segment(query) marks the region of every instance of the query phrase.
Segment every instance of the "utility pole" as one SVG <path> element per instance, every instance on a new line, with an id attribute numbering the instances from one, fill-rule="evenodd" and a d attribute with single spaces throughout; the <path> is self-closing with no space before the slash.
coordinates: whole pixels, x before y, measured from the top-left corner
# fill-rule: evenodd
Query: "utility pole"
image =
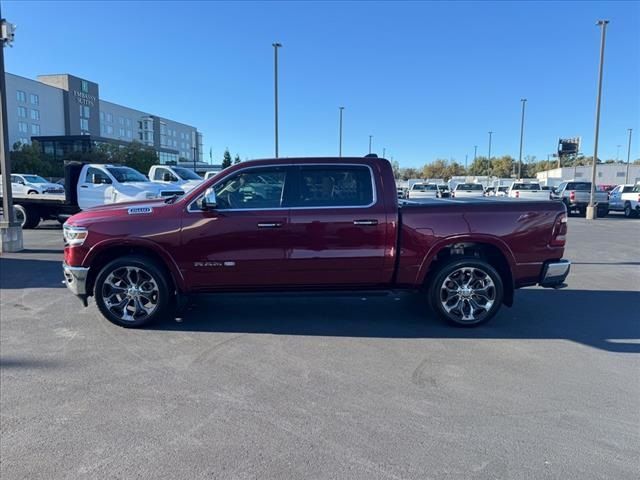
<path id="1" fill-rule="evenodd" d="M 489 136 L 488 155 L 487 163 L 488 162 L 487 176 L 489 175 L 491 168 L 491 153 L 492 141 L 492 137 L 493 131 L 490 131 L 488 132 Z"/>
<path id="2" fill-rule="evenodd" d="M 372 152 L 372 141 L 373 135 L 369 135 L 369 154 L 373 153 Z"/>
<path id="3" fill-rule="evenodd" d="M 386 158 L 386 148 L 383 148 L 383 153 L 382 158 Z"/>
<path id="4" fill-rule="evenodd" d="M 521 174 L 522 172 L 522 159 L 523 145 L 524 125 L 525 111 L 525 107 L 527 100 L 526 98 L 521 99 L 522 107 L 521 121 L 520 138 L 519 158 L 518 163 L 518 179 L 522 178 Z"/>
<path id="5" fill-rule="evenodd" d="M 275 158 L 279 158 L 279 149 L 278 126 L 278 49 L 283 46 L 278 42 L 271 44 L 274 48 L 274 84 L 275 116 Z"/>
<path id="6" fill-rule="evenodd" d="M 468 166 L 468 154 L 465 154 L 465 171 L 467 170 Z"/>
<path id="7" fill-rule="evenodd" d="M 473 160 L 475 163 L 477 156 L 477 151 L 478 145 L 474 145 L 474 156 Z"/>
<path id="8" fill-rule="evenodd" d="M 632 132 L 632 128 L 629 128 L 628 131 L 629 132 L 628 137 L 628 144 L 627 161 L 626 174 L 625 179 L 625 183 L 629 183 L 629 168 L 630 162 L 631 144 Z"/>
<path id="9" fill-rule="evenodd" d="M 595 204 L 596 174 L 598 155 L 598 148 L 601 102 L 603 71 L 604 57 L 606 34 L 606 28 L 609 21 L 607 20 L 600 20 L 596 23 L 601 29 L 601 41 L 600 50 L 599 71 L 596 110 L 594 141 L 594 153 L 592 166 L 591 185 L 590 200 L 586 212 L 586 219 L 593 220 L 597 218 L 597 212 Z"/>
<path id="10" fill-rule="evenodd" d="M 0 50 L 0 128 L 1 132 L 0 139 L 0 168 L 2 172 L 3 210 L 3 217 L 0 223 L 0 252 L 17 252 L 23 250 L 23 238 L 21 225 L 16 222 L 11 189 L 11 168 L 7 121 L 6 92 L 4 58 L 4 49 L 6 45 L 12 45 L 14 34 L 14 26 L 6 21 L 2 16 L 0 7 L 1 41 Z"/>
<path id="11" fill-rule="evenodd" d="M 339 157 L 342 157 L 342 149 L 343 129 L 343 113 L 344 107 L 340 105 L 339 110 Z"/>

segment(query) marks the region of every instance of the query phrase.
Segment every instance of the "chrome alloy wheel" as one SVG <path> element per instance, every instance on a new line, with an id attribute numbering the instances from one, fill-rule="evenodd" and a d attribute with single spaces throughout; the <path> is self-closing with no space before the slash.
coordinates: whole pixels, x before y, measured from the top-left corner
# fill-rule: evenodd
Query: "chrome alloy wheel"
<path id="1" fill-rule="evenodd" d="M 491 277 L 481 269 L 473 267 L 462 267 L 455 270 L 446 277 L 440 288 L 440 300 L 443 308 L 448 314 L 456 317 L 462 322 L 474 323 L 486 316 L 496 301 L 496 287 Z"/>
<path id="2" fill-rule="evenodd" d="M 105 305 L 111 313 L 124 322 L 141 320 L 153 314 L 159 303 L 159 288 L 153 277 L 142 268 L 127 266 L 117 268 L 108 275 L 103 284 L 102 295 Z"/>

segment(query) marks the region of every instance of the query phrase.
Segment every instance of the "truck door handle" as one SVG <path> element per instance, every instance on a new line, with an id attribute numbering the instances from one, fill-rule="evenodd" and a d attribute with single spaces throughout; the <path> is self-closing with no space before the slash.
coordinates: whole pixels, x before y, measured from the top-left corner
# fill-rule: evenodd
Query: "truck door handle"
<path id="1" fill-rule="evenodd" d="M 278 228 L 282 227 L 283 224 L 282 223 L 274 222 L 268 222 L 266 223 L 259 223 L 257 224 L 258 228 Z"/>
<path id="2" fill-rule="evenodd" d="M 360 219 L 358 220 L 354 220 L 353 223 L 354 225 L 363 226 L 374 226 L 378 225 L 378 220 L 372 219 Z"/>
<path id="3" fill-rule="evenodd" d="M 82 185 L 79 187 L 84 188 L 88 188 L 88 185 Z"/>

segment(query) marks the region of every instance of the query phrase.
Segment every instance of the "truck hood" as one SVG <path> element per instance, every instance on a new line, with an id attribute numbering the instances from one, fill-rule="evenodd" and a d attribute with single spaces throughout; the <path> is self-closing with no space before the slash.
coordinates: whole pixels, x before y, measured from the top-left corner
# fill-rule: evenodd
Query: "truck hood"
<path id="1" fill-rule="evenodd" d="M 153 199 L 151 200 L 145 200 L 108 204 L 90 208 L 72 216 L 67 222 L 72 225 L 81 226 L 87 226 L 90 224 L 103 219 L 112 219 L 115 217 L 141 217 L 148 218 L 157 214 L 158 211 L 168 206 L 163 199 Z"/>

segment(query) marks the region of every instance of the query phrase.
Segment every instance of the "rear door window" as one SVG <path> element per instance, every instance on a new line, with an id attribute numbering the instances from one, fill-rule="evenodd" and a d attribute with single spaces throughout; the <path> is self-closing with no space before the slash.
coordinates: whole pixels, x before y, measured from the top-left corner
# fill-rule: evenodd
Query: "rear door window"
<path id="1" fill-rule="evenodd" d="M 300 166 L 299 173 L 298 192 L 293 193 L 291 200 L 291 206 L 296 207 L 360 207 L 369 206 L 374 203 L 374 194 L 372 176 L 370 168 L 366 166 L 353 165 L 353 166 L 342 165 L 326 166 Z"/>

